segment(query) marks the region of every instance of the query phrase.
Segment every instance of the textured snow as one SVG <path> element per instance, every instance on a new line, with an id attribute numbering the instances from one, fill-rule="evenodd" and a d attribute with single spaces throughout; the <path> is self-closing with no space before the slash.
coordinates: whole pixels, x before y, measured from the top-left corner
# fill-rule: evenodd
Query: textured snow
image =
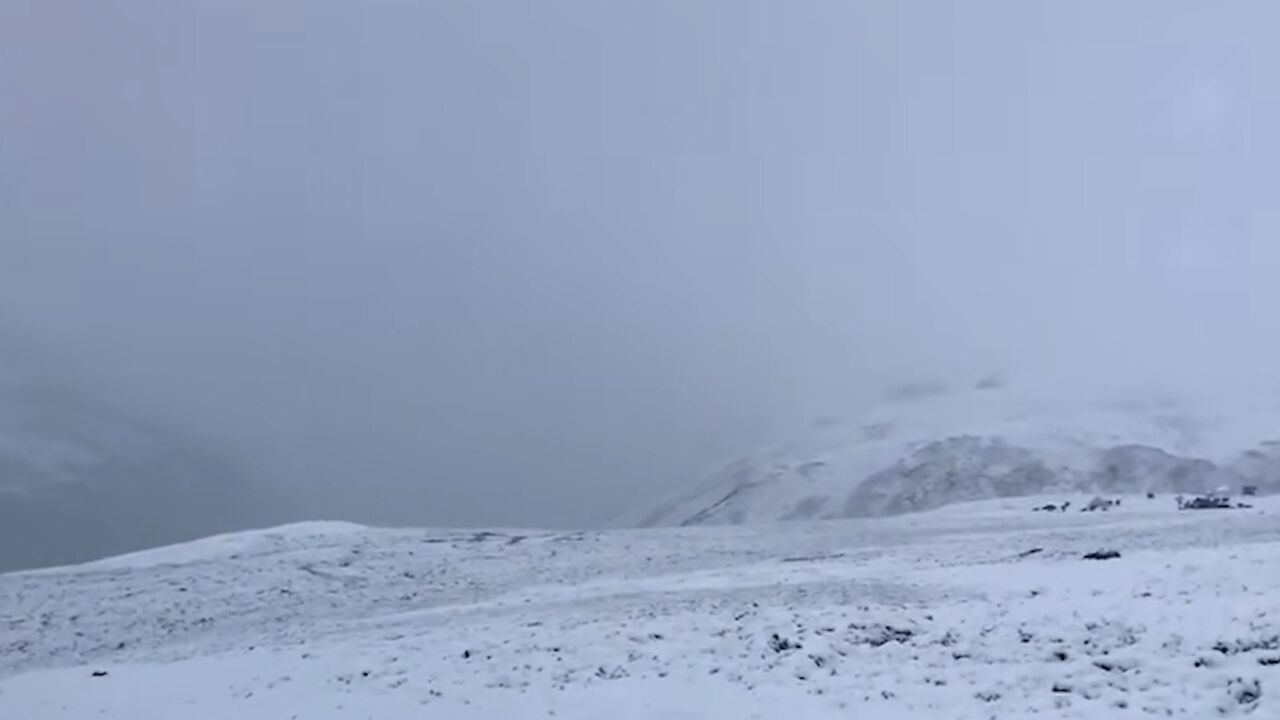
<path id="1" fill-rule="evenodd" d="M 829 420 L 815 425 L 793 442 L 756 453 L 729 464 L 700 485 L 623 519 L 623 524 L 644 526 L 722 524 L 890 515 L 934 508 L 956 502 L 1053 492 L 1203 492 L 1222 486 L 1258 485 L 1264 492 L 1280 492 L 1280 406 L 1251 397 L 1241 401 L 1144 398 L 1106 403 L 1087 393 L 1069 399 L 1022 394 L 999 387 L 957 392 L 926 391 L 889 403 L 854 421 Z"/>
<path id="2" fill-rule="evenodd" d="M 1129 496 L 1107 512 L 1077 512 L 1088 496 L 992 500 L 884 519 L 598 532 L 384 530 L 318 522 L 219 537 L 78 567 L 0 575 L 0 718 L 80 719 L 477 718 L 994 718 L 1280 717 L 1280 502 L 1266 497 L 1250 510 L 1176 511 L 1172 497 Z M 1070 512 L 1032 512 L 1032 507 L 1072 500 Z M 1094 562 L 1083 557 L 1100 550 L 1117 550 L 1120 558 Z"/>

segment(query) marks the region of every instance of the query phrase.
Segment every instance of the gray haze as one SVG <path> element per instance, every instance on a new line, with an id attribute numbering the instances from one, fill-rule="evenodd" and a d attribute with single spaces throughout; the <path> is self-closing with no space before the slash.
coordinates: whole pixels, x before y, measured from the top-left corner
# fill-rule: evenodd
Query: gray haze
<path id="1" fill-rule="evenodd" d="M 0 0 L 0 324 L 73 359 L 126 404 L 237 448 L 257 476 L 294 492 L 297 514 L 414 524 L 589 524 L 693 479 L 709 466 L 807 417 L 859 407 L 888 383 L 927 378 L 968 381 L 998 368 L 1033 384 L 1137 378 L 1195 383 L 1267 379 L 1280 359 L 1274 310 L 1280 306 L 1280 94 L 1274 81 L 1280 8 L 1271 2 L 702 2 L 694 0 L 497 2 L 81 0 Z"/>

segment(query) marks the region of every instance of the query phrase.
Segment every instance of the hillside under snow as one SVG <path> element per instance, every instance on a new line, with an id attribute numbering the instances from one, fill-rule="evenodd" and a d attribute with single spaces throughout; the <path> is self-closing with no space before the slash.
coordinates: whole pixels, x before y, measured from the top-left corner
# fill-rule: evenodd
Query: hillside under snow
<path id="1" fill-rule="evenodd" d="M 1237 491 L 1244 485 L 1256 485 L 1261 493 L 1280 492 L 1280 403 L 1173 400 L 1118 402 L 1099 402 L 1085 394 L 1069 400 L 1027 396 L 997 386 L 957 392 L 931 391 L 903 397 L 853 421 L 829 420 L 814 425 L 795 442 L 766 450 L 731 463 L 692 490 L 625 518 L 625 523 L 644 526 L 732 524 L 769 521 L 883 516 L 937 508 L 954 502 L 1049 493 L 1202 493 L 1226 485 Z"/>
<path id="2" fill-rule="evenodd" d="M 992 501 L 885 519 L 597 532 L 380 530 L 342 524 L 309 524 L 227 536 L 82 566 L 0 576 L 0 718 L 155 720 L 388 720 L 397 718 L 619 720 L 775 719 L 980 720 L 1280 717 L 1280 526 L 1275 498 L 1262 498 L 1249 510 L 1177 511 L 1171 499 L 1136 496 L 1107 513 L 1032 513 L 1043 498 Z"/>

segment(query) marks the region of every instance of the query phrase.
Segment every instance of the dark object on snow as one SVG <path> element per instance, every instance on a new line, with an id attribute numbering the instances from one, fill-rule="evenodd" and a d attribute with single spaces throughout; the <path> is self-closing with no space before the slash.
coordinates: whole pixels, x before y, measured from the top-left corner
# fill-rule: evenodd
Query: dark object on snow
<path id="1" fill-rule="evenodd" d="M 1047 504 L 1042 506 L 1034 508 L 1033 509 L 1034 512 L 1056 512 L 1060 509 L 1057 505 L 1051 504 Z"/>
<path id="2" fill-rule="evenodd" d="M 1262 696 L 1261 682 L 1255 678 L 1248 680 L 1237 678 L 1228 682 L 1228 691 L 1230 695 L 1239 704 L 1247 707 L 1249 711 L 1255 709 Z"/>
<path id="3" fill-rule="evenodd" d="M 1245 654 L 1260 651 L 1273 651 L 1280 650 L 1280 635 L 1274 635 L 1242 639 L 1238 639 L 1232 642 L 1218 641 L 1212 648 L 1223 655 L 1230 655 Z"/>
<path id="4" fill-rule="evenodd" d="M 1090 560 L 1095 560 L 1099 561 L 1104 560 L 1117 559 L 1121 557 L 1121 555 L 1118 551 L 1112 550 L 1101 550 L 1089 553 L 1083 556 L 1083 559 Z"/>
<path id="5" fill-rule="evenodd" d="M 797 650 L 802 649 L 802 645 L 794 642 L 787 638 L 781 637 L 778 633 L 773 633 L 768 642 L 768 647 L 776 653 L 780 653 L 791 650 Z"/>
<path id="6" fill-rule="evenodd" d="M 1156 497 L 1154 492 L 1147 492 L 1146 495 L 1147 499 L 1155 499 L 1155 496 Z"/>
<path id="7" fill-rule="evenodd" d="M 1080 512 L 1108 511 L 1112 508 L 1120 504 L 1120 500 L 1111 500 L 1100 497 L 1094 497 Z"/>
<path id="8" fill-rule="evenodd" d="M 782 559 L 781 562 L 786 563 L 815 562 L 825 561 L 839 559 L 845 557 L 845 553 L 833 553 L 835 554 L 787 557 Z"/>
<path id="9" fill-rule="evenodd" d="M 1219 509 L 1231 509 L 1232 505 L 1229 498 L 1218 496 L 1198 496 L 1188 501 L 1180 500 L 1178 506 L 1180 510 Z"/>
<path id="10" fill-rule="evenodd" d="M 1062 504 L 1061 508 L 1061 511 L 1065 513 L 1070 505 L 1070 501 L 1066 501 Z"/>
<path id="11" fill-rule="evenodd" d="M 867 625 L 855 623 L 849 625 L 848 629 L 862 634 L 861 639 L 852 641 L 878 648 L 892 642 L 905 645 L 915 634 L 913 630 L 880 624 L 871 624 Z"/>
<path id="12" fill-rule="evenodd" d="M 91 676 L 95 678 L 99 678 L 107 676 L 109 672 L 102 670 L 92 672 Z"/>
<path id="13" fill-rule="evenodd" d="M 1253 507 L 1252 505 L 1244 503 L 1237 503 L 1235 507 L 1238 509 L 1252 509 Z"/>
<path id="14" fill-rule="evenodd" d="M 1247 485 L 1242 487 L 1242 495 L 1251 497 L 1257 495 L 1258 486 Z"/>
<path id="15" fill-rule="evenodd" d="M 1036 554 L 1043 552 L 1043 548 L 1035 547 L 1019 553 L 1018 557 L 1021 558 L 1029 557 Z"/>

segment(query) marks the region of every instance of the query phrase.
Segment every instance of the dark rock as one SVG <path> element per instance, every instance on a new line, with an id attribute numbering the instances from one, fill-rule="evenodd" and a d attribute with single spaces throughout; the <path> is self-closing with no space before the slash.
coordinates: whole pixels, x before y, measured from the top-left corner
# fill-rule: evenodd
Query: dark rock
<path id="1" fill-rule="evenodd" d="M 1118 551 L 1112 550 L 1100 550 L 1085 554 L 1082 559 L 1099 561 L 1104 560 L 1117 559 L 1121 557 L 1121 555 Z"/>
<path id="2" fill-rule="evenodd" d="M 1239 640 L 1230 643 L 1223 641 L 1216 642 L 1213 649 L 1224 655 L 1233 655 L 1261 650 L 1272 651 L 1280 650 L 1280 635 L 1255 639 Z"/>
<path id="3" fill-rule="evenodd" d="M 1238 704 L 1247 706 L 1256 704 L 1261 699 L 1262 693 L 1261 683 L 1256 679 L 1246 680 L 1238 678 L 1228 682 L 1228 691 Z"/>
<path id="4" fill-rule="evenodd" d="M 874 647 L 880 647 L 891 642 L 904 644 L 914 636 L 914 631 L 907 629 L 878 624 L 874 625 L 851 624 L 848 629 L 863 633 L 863 637 L 854 641 Z"/>
<path id="5" fill-rule="evenodd" d="M 1232 509 L 1232 504 L 1228 498 L 1213 496 L 1199 496 L 1188 501 L 1184 501 L 1179 504 L 1179 509 L 1186 510 L 1217 509 Z"/>
<path id="6" fill-rule="evenodd" d="M 769 648 L 775 652 L 780 653 L 791 650 L 797 650 L 802 649 L 802 645 L 794 642 L 787 638 L 781 637 L 778 633 L 773 633 L 768 642 Z"/>

